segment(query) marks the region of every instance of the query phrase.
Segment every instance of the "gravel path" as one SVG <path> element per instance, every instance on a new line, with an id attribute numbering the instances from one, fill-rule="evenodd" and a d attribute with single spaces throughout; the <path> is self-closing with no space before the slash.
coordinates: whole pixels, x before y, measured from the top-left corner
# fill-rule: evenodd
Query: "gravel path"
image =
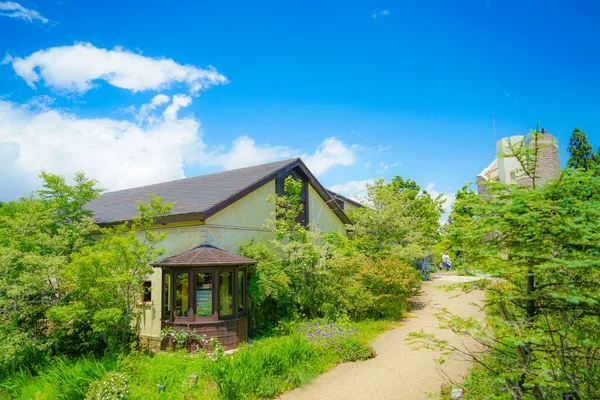
<path id="1" fill-rule="evenodd" d="M 483 293 L 478 291 L 459 295 L 455 292 L 447 292 L 435 287 L 478 278 L 443 275 L 441 279 L 425 282 L 423 286 L 423 296 L 419 298 L 414 309 L 401 327 L 385 333 L 372 344 L 378 355 L 369 361 L 340 364 L 330 371 L 320 376 L 308 385 L 285 394 L 279 398 L 283 400 L 344 399 L 378 400 L 383 399 L 402 399 L 411 400 L 437 398 L 441 385 L 449 379 L 458 380 L 467 372 L 469 365 L 466 361 L 452 359 L 440 366 L 434 361 L 439 355 L 438 351 L 423 349 L 415 350 L 404 340 L 409 332 L 420 330 L 430 333 L 435 333 L 437 337 L 451 341 L 454 345 L 475 346 L 472 342 L 457 336 L 450 331 L 438 329 L 438 320 L 433 314 L 445 306 L 450 312 L 466 317 L 484 317 L 471 303 L 483 300 Z"/>

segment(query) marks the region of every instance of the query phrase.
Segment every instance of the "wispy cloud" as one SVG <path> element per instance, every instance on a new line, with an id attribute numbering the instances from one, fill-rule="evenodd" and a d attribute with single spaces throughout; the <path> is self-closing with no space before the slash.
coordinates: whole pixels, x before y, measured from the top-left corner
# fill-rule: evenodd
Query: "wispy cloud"
<path id="1" fill-rule="evenodd" d="M 0 16 L 21 19 L 31 23 L 36 22 L 41 22 L 42 24 L 46 24 L 51 21 L 42 15 L 37 11 L 29 9 L 24 7 L 18 3 L 8 1 L 10 2 L 0 2 Z"/>
<path id="2" fill-rule="evenodd" d="M 331 190 L 339 194 L 346 196 L 355 200 L 359 200 L 363 198 L 367 195 L 367 185 L 374 183 L 375 179 L 369 179 L 365 180 L 359 180 L 349 181 L 342 184 L 337 184 L 331 187 Z"/>
<path id="3" fill-rule="evenodd" d="M 495 86 L 503 93 L 509 98 L 511 99 L 514 104 L 518 105 L 518 102 L 513 98 L 511 94 L 506 91 L 502 88 L 501 89 L 500 85 L 496 84 Z"/>
<path id="4" fill-rule="evenodd" d="M 395 162 L 391 164 L 388 164 L 382 161 L 379 166 L 379 170 L 384 172 L 388 170 L 389 168 L 393 168 L 398 166 L 402 164 L 399 162 Z"/>
<path id="5" fill-rule="evenodd" d="M 371 17 L 374 19 L 375 19 L 388 16 L 390 15 L 390 13 L 389 9 L 385 9 L 380 11 L 375 10 L 371 13 Z"/>

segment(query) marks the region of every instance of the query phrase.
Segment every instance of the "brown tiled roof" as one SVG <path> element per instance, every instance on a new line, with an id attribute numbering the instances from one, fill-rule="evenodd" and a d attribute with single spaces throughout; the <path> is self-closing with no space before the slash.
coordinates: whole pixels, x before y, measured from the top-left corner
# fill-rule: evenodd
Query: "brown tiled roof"
<path id="1" fill-rule="evenodd" d="M 344 223 L 351 223 L 344 213 L 331 198 L 324 187 L 320 184 L 299 158 L 287 160 L 200 176 L 106 193 L 86 204 L 84 208 L 93 212 L 96 224 L 107 224 L 128 221 L 138 214 L 137 202 L 141 201 L 147 204 L 150 194 L 162 197 L 163 201 L 175 203 L 174 207 L 169 211 L 169 216 L 158 222 L 168 222 L 198 220 L 204 220 L 212 215 L 237 201 L 272 180 L 279 175 L 297 167 L 303 170 L 308 177 L 311 184 Z"/>
<path id="2" fill-rule="evenodd" d="M 85 208 L 94 212 L 95 223 L 106 223 L 127 221 L 138 214 L 137 205 L 138 201 L 148 202 L 150 193 L 162 197 L 165 202 L 174 202 L 175 206 L 170 211 L 170 215 L 198 214 L 196 219 L 200 220 L 207 219 L 206 212 L 225 200 L 234 196 L 263 178 L 284 168 L 295 160 L 287 160 L 277 162 L 194 177 L 106 193 L 87 204 Z"/>
<path id="3" fill-rule="evenodd" d="M 234 265 L 255 264 L 256 261 L 243 256 L 233 254 L 208 244 L 204 244 L 184 252 L 180 254 L 160 260 L 151 264 L 154 266 L 169 266 L 173 267 L 180 266 L 205 266 L 228 265 Z"/>

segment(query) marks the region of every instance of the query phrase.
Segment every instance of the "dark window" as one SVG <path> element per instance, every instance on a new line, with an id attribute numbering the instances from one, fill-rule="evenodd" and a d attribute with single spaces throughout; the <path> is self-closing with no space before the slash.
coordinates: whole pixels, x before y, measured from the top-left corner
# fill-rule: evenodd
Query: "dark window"
<path id="1" fill-rule="evenodd" d="M 186 273 L 176 273 L 175 290 L 175 317 L 188 317 L 189 307 L 189 281 L 188 276 L 190 275 L 186 271 Z"/>
<path id="2" fill-rule="evenodd" d="M 233 285 L 233 276 L 232 272 L 228 271 L 226 272 L 220 272 L 219 281 L 219 312 L 220 316 L 228 316 L 233 315 L 234 306 Z"/>
<path id="3" fill-rule="evenodd" d="M 241 313 L 245 312 L 245 271 L 243 270 L 238 270 L 237 275 L 238 273 L 237 280 L 237 294 L 238 308 L 238 312 Z"/>
<path id="4" fill-rule="evenodd" d="M 147 280 L 143 282 L 142 287 L 142 296 L 141 301 L 144 303 L 150 303 L 152 300 L 151 295 L 152 285 L 151 281 Z"/>
<path id="5" fill-rule="evenodd" d="M 171 318 L 171 272 L 166 270 L 163 274 L 163 318 Z"/>
<path id="6" fill-rule="evenodd" d="M 213 273 L 196 273 L 196 317 L 208 317 L 212 316 L 213 312 Z"/>

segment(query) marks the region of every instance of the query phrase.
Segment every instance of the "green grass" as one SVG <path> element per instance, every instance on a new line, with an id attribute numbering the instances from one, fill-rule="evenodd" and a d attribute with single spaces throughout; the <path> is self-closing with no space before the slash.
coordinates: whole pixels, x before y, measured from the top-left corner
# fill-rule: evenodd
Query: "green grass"
<path id="1" fill-rule="evenodd" d="M 402 325 L 402 323 L 398 321 L 380 320 L 369 320 L 353 323 L 351 324 L 358 329 L 359 336 L 361 340 L 365 343 L 371 343 L 377 339 L 380 335 L 389 330 L 394 329 Z"/>
<path id="2" fill-rule="evenodd" d="M 237 352 L 214 361 L 208 355 L 165 352 L 157 354 L 132 353 L 117 360 L 113 358 L 99 359 L 90 357 L 75 360 L 55 359 L 36 376 L 26 372 L 19 372 L 0 382 L 0 398 L 48 400 L 53 399 L 84 399 L 90 383 L 95 380 L 102 380 L 108 372 L 114 370 L 124 373 L 128 379 L 129 399 L 249 399 L 270 398 L 309 382 L 317 376 L 345 360 L 367 359 L 374 354 L 368 346 L 381 334 L 400 325 L 397 321 L 379 320 L 340 324 L 341 328 L 357 327 L 357 333 L 337 344 L 339 350 L 310 342 L 306 333 L 297 332 L 297 326 L 287 335 L 262 339 L 251 345 L 242 344 Z M 194 373 L 198 374 L 198 384 L 194 388 L 186 377 Z M 166 392 L 158 394 L 158 384 L 166 384 Z"/>
<path id="3" fill-rule="evenodd" d="M 60 358 L 55 359 L 44 369 L 40 375 L 33 377 L 27 372 L 21 371 L 10 376 L 0 382 L 0 398 L 29 399 L 44 400 L 48 399 L 67 400 L 84 398 L 90 382 L 101 378 L 109 371 L 115 368 L 116 360 L 111 358 L 99 359 L 90 357 L 71 360 Z"/>
<path id="4" fill-rule="evenodd" d="M 189 354 L 181 352 L 164 352 L 152 355 L 137 353 L 131 354 L 119 360 L 118 370 L 125 373 L 129 380 L 129 391 L 131 399 L 158 399 L 209 398 L 212 384 L 211 364 L 214 363 L 203 354 Z M 194 373 L 198 374 L 198 383 L 196 387 L 191 386 L 187 377 Z M 158 384 L 166 384 L 166 391 L 161 395 L 158 391 Z"/>

